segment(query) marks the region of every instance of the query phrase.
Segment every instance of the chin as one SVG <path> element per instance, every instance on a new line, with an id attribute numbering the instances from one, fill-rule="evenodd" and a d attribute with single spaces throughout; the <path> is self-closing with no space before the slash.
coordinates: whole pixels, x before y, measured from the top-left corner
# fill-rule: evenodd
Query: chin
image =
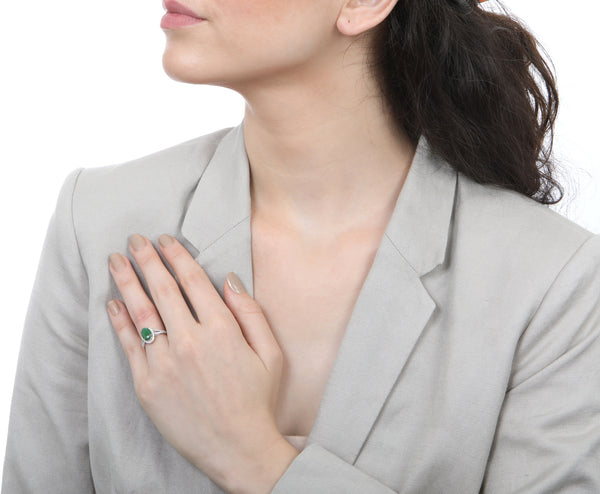
<path id="1" fill-rule="evenodd" d="M 167 48 L 164 53 L 162 59 L 162 63 L 164 71 L 171 79 L 182 82 L 199 84 L 206 82 L 199 77 L 199 64 L 193 60 L 191 56 L 176 52 Z"/>
<path id="2" fill-rule="evenodd" d="M 193 84 L 201 84 L 228 87 L 230 86 L 229 82 L 236 74 L 228 74 L 222 61 L 213 62 L 192 52 L 171 49 L 168 45 L 162 57 L 162 65 L 165 72 L 170 78 L 176 81 Z"/>
<path id="3" fill-rule="evenodd" d="M 176 81 L 191 84 L 218 86 L 236 91 L 245 86 L 246 78 L 246 74 L 233 71 L 229 72 L 225 70 L 222 62 L 217 64 L 218 70 L 210 63 L 205 60 L 200 60 L 196 57 L 186 57 L 176 56 L 172 53 L 165 51 L 162 60 L 163 69 L 170 78 Z"/>

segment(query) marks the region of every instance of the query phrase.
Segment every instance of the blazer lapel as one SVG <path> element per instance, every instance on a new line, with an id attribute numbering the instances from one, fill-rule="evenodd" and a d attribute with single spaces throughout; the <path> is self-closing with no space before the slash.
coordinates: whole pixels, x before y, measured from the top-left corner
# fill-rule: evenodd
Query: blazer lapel
<path id="1" fill-rule="evenodd" d="M 419 143 L 408 175 L 370 270 L 360 292 L 330 374 L 313 428 L 306 445 L 316 442 L 349 463 L 354 463 L 389 394 L 397 380 L 402 378 L 402 370 L 436 306 L 419 279 L 444 261 L 457 183 L 457 173 L 431 152 L 423 137 Z M 244 143 L 242 123 L 224 137 L 200 179 L 183 222 L 182 233 L 199 252 L 196 259 L 206 272 L 222 296 L 226 274 L 232 270 L 239 276 L 249 293 L 253 295 L 250 216 L 250 171 Z"/>
<path id="2" fill-rule="evenodd" d="M 444 261 L 457 181 L 457 173 L 432 154 L 425 140 L 421 138 L 407 177 L 373 263 L 360 293 L 330 375 L 317 417 L 307 443 L 317 442 L 350 464 L 355 462 L 394 384 L 402 377 L 401 372 L 436 306 L 421 282 L 422 277 Z"/>
<path id="3" fill-rule="evenodd" d="M 223 137 L 200 179 L 191 200 L 182 225 L 182 233 L 198 252 L 196 259 L 210 278 L 222 297 L 227 273 L 233 271 L 239 277 L 249 294 L 253 297 L 253 288 L 250 217 L 251 212 L 250 191 L 250 171 L 244 143 L 243 128 L 240 123 Z"/>

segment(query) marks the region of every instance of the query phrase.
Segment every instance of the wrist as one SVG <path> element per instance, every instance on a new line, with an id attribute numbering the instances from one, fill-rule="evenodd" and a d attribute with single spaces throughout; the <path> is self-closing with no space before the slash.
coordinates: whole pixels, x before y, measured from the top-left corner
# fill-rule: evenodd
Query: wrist
<path id="1" fill-rule="evenodd" d="M 297 449 L 292 446 L 281 434 L 278 439 L 259 457 L 252 458 L 244 467 L 237 470 L 237 472 L 233 472 L 229 482 L 231 486 L 227 491 L 231 494 L 269 494 L 291 464 L 300 453 Z"/>

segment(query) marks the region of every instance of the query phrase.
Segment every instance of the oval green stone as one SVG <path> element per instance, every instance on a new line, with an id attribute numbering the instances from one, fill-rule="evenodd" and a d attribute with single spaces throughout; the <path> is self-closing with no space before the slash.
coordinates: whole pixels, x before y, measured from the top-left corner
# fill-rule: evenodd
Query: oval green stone
<path id="1" fill-rule="evenodd" d="M 148 341 L 152 339 L 153 335 L 153 333 L 151 329 L 149 328 L 143 328 L 141 332 L 141 337 L 146 341 Z"/>

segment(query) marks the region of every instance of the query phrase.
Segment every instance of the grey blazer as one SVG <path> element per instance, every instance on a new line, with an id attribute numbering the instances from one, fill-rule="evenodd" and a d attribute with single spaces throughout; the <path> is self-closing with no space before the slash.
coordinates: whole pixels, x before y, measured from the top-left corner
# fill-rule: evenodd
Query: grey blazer
<path id="1" fill-rule="evenodd" d="M 508 190 L 473 183 L 431 153 L 425 139 L 421 139 L 411 169 L 355 306 L 329 379 L 308 444 L 271 491 L 277 494 L 418 493 L 600 493 L 600 238 L 534 201 Z M 251 294 L 253 289 L 250 218 L 249 168 L 242 125 L 204 136 L 126 164 L 74 171 L 65 181 L 47 235 L 25 325 L 13 397 L 2 493 L 222 493 L 220 488 L 180 456 L 164 441 L 140 406 L 134 392 L 129 366 L 105 310 L 108 299 L 120 296 L 109 274 L 107 257 L 113 250 L 126 254 L 129 235 L 137 231 L 155 242 L 161 233 L 175 234 L 192 253 L 221 293 L 227 271 L 236 272 Z"/>

